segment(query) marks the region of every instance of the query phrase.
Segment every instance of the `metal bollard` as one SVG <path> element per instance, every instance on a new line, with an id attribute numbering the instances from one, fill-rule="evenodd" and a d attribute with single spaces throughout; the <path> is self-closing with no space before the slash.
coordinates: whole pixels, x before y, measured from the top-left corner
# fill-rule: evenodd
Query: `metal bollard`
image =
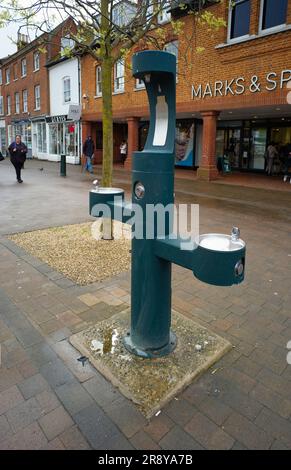
<path id="1" fill-rule="evenodd" d="M 65 154 L 61 154 L 60 169 L 60 176 L 65 177 L 66 177 L 66 156 Z"/>

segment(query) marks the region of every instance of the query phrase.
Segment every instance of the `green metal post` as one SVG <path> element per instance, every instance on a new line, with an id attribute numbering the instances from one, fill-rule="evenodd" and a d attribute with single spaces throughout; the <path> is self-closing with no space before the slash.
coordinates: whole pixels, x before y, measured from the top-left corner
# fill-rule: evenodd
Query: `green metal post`
<path id="1" fill-rule="evenodd" d="M 147 217 L 147 208 L 151 205 L 161 204 L 165 207 L 174 202 L 174 151 L 176 112 L 175 108 L 176 68 L 176 59 L 174 55 L 165 52 L 155 51 L 144 51 L 133 56 L 133 76 L 144 79 L 150 106 L 150 125 L 148 137 L 143 152 L 134 152 L 133 159 L 132 188 L 132 202 L 141 206 L 143 213 L 142 227 L 143 231 L 143 239 L 132 238 L 131 304 L 131 329 L 124 341 L 126 348 L 140 356 L 149 357 L 167 355 L 176 346 L 176 337 L 170 332 L 171 316 L 171 262 L 157 257 L 153 248 L 154 240 L 146 239 L 146 230 L 151 222 Z M 141 186 L 145 189 L 142 197 L 137 196 L 136 188 Z M 166 235 L 171 233 L 170 216 L 166 223 Z M 155 220 L 153 229 L 154 237 L 157 238 L 157 224 Z"/>
<path id="2" fill-rule="evenodd" d="M 66 177 L 66 155 L 62 154 L 61 153 L 60 168 L 60 176 L 65 177 Z"/>

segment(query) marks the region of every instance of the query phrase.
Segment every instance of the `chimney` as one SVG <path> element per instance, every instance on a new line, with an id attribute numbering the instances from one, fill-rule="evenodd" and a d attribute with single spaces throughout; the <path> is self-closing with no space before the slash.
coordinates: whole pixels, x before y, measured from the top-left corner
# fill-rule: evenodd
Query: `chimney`
<path id="1" fill-rule="evenodd" d="M 17 50 L 19 50 L 26 46 L 29 42 L 29 38 L 28 35 L 23 34 L 19 32 L 18 31 L 17 44 Z"/>

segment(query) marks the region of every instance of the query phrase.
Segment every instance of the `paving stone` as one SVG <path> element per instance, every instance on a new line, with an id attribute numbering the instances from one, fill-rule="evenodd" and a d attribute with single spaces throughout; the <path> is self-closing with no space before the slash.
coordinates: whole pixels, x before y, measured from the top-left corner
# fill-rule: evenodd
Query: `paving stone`
<path id="1" fill-rule="evenodd" d="M 236 441 L 233 446 L 231 450 L 233 451 L 234 450 L 240 451 L 244 450 L 248 450 L 247 449 L 244 445 L 237 441 Z"/>
<path id="2" fill-rule="evenodd" d="M 243 416 L 235 412 L 233 412 L 231 416 L 228 418 L 224 424 L 224 430 L 230 435 L 247 447 L 247 449 L 256 450 L 264 450 L 269 449 L 274 439 L 271 435 Z"/>
<path id="3" fill-rule="evenodd" d="M 81 321 L 80 320 L 78 316 L 69 310 L 67 310 L 65 311 L 57 314 L 57 318 L 66 326 L 69 326 L 77 324 Z"/>
<path id="4" fill-rule="evenodd" d="M 62 278 L 54 281 L 57 286 L 64 288 L 68 288 L 75 285 L 75 283 L 69 279 L 65 278 Z"/>
<path id="5" fill-rule="evenodd" d="M 101 301 L 97 298 L 97 297 L 90 293 L 86 293 L 88 294 L 84 294 L 78 297 L 79 300 L 89 307 L 95 305 Z"/>
<path id="6" fill-rule="evenodd" d="M 15 330 L 14 333 L 17 338 L 24 347 L 24 348 L 28 348 L 34 345 L 41 343 L 43 341 L 43 337 L 33 328 L 32 327 L 28 328 L 24 328 L 20 330 Z"/>
<path id="7" fill-rule="evenodd" d="M 261 403 L 272 410 L 273 412 L 277 413 L 284 418 L 289 418 L 291 415 L 291 400 L 287 400 L 282 397 L 277 393 L 267 388 L 262 384 L 258 383 L 254 389 L 250 392 L 250 396 L 254 398 Z"/>
<path id="8" fill-rule="evenodd" d="M 44 390 L 44 391 L 36 395 L 35 397 L 40 406 L 42 411 L 42 415 L 46 414 L 53 410 L 61 405 L 61 404 L 57 397 L 55 393 L 49 390 Z"/>
<path id="9" fill-rule="evenodd" d="M 266 431 L 270 435 L 282 442 L 290 448 L 291 448 L 291 422 L 286 420 L 279 416 L 271 410 L 265 408 L 261 411 L 260 415 L 256 418 L 255 422 L 258 426 Z"/>
<path id="10" fill-rule="evenodd" d="M 42 343 L 33 347 L 28 349 L 27 351 L 31 359 L 35 365 L 35 366 L 40 367 L 45 364 L 56 360 L 57 359 L 57 355 L 56 354 L 50 346 L 44 342 L 42 342 Z"/>
<path id="11" fill-rule="evenodd" d="M 41 450 L 66 450 L 65 446 L 64 445 L 59 438 L 55 438 L 45 445 Z"/>
<path id="12" fill-rule="evenodd" d="M 73 375 L 60 359 L 58 359 L 52 362 L 49 362 L 41 366 L 40 371 L 44 378 L 45 378 L 52 388 L 55 388 L 70 382 L 74 381 L 74 377 Z"/>
<path id="13" fill-rule="evenodd" d="M 85 450 L 90 449 L 90 446 L 83 436 L 79 430 L 77 426 L 72 426 L 74 427 L 69 428 L 62 433 L 59 437 L 60 440 L 66 449 L 71 450 Z"/>
<path id="14" fill-rule="evenodd" d="M 39 326 L 39 327 L 43 335 L 46 336 L 62 328 L 63 326 L 62 322 L 61 322 L 55 318 L 54 318 L 50 320 L 42 323 Z"/>
<path id="15" fill-rule="evenodd" d="M 74 414 L 74 419 L 82 433 L 93 449 L 111 450 L 114 446 L 120 442 L 120 445 L 126 445 L 125 439 L 116 426 L 105 414 L 98 406 L 94 404 L 84 409 L 75 415 Z"/>
<path id="16" fill-rule="evenodd" d="M 288 449 L 288 446 L 287 446 L 283 443 L 277 440 L 276 439 L 272 445 L 270 450 L 282 450 L 280 451 L 285 450 L 283 451 L 287 450 L 290 450 L 290 446 Z"/>
<path id="17" fill-rule="evenodd" d="M 215 398 L 215 397 L 210 396 L 201 402 L 197 404 L 197 408 L 209 418 L 213 421 L 218 425 L 221 426 L 232 412 L 231 406 L 233 402 L 229 401 L 229 406 L 221 401 L 220 397 Z"/>
<path id="18" fill-rule="evenodd" d="M 72 334 L 71 330 L 67 327 L 64 327 L 59 330 L 49 335 L 48 340 L 54 343 L 61 341 L 68 338 Z"/>
<path id="19" fill-rule="evenodd" d="M 144 427 L 144 431 L 156 442 L 158 442 L 173 428 L 175 424 L 174 423 L 165 413 L 160 413 L 157 417 L 155 416 L 151 419 L 149 423 Z"/>
<path id="20" fill-rule="evenodd" d="M 234 439 L 229 435 L 221 428 L 208 419 L 208 418 L 199 412 L 197 412 L 188 423 L 184 428 L 194 439 L 196 441 L 204 447 L 208 449 L 219 450 L 224 450 L 231 449 L 234 443 Z"/>
<path id="21" fill-rule="evenodd" d="M 47 441 L 44 435 L 37 422 L 34 422 L 15 434 L 11 437 L 4 441 L 0 442 L 0 450 L 38 450 L 46 447 Z"/>
<path id="22" fill-rule="evenodd" d="M 16 432 L 26 427 L 36 420 L 41 416 L 42 412 L 41 408 L 39 404 L 35 398 L 30 398 L 30 399 L 19 404 L 7 411 L 6 416 L 10 424 L 13 431 Z"/>
<path id="23" fill-rule="evenodd" d="M 28 378 L 36 374 L 38 370 L 35 366 L 31 360 L 27 360 L 17 365 L 17 369 L 23 377 L 24 378 Z"/>
<path id="24" fill-rule="evenodd" d="M 24 401 L 23 397 L 18 388 L 16 385 L 15 385 L 5 390 L 0 394 L 0 415 L 1 415 L 6 412 L 10 409 L 16 406 Z M 0 370 L 0 375 L 1 373 L 1 368 Z"/>
<path id="25" fill-rule="evenodd" d="M 142 450 L 159 450 L 160 446 L 151 439 L 148 434 L 146 434 L 143 430 L 139 430 L 130 440 L 135 449 Z"/>
<path id="26" fill-rule="evenodd" d="M 177 399 L 173 399 L 168 406 L 165 407 L 165 412 L 175 423 L 184 426 L 187 422 L 191 421 L 190 420 L 196 412 L 196 409 L 192 406 L 185 400 L 181 398 Z"/>
<path id="27" fill-rule="evenodd" d="M 88 361 L 83 365 L 78 359 L 80 356 L 80 354 L 68 341 L 64 340 L 65 341 L 60 341 L 54 344 L 53 347 L 59 357 L 63 360 L 65 364 L 80 382 L 84 382 L 91 378 L 95 376 L 95 370 Z"/>
<path id="28" fill-rule="evenodd" d="M 255 378 L 262 368 L 262 366 L 254 361 L 254 360 L 244 356 L 240 356 L 236 362 L 235 363 L 234 367 L 245 374 L 253 378 Z"/>
<path id="29" fill-rule="evenodd" d="M 36 395 L 49 388 L 49 386 L 45 379 L 39 374 L 37 374 L 33 376 L 28 378 L 19 384 L 19 388 L 21 392 L 25 399 L 31 398 L 32 397 Z"/>
<path id="30" fill-rule="evenodd" d="M 20 373 L 16 367 L 8 369 L 1 367 L 0 372 L 0 393 L 5 390 L 16 384 L 21 382 L 23 379 L 22 375 Z"/>
<path id="31" fill-rule="evenodd" d="M 125 399 L 113 402 L 112 402 L 111 406 L 105 411 L 111 419 L 118 427 L 127 438 L 131 437 L 138 431 L 145 426 L 146 420 L 133 403 Z"/>
<path id="32" fill-rule="evenodd" d="M 123 399 L 122 396 L 117 389 L 112 386 L 109 382 L 98 373 L 96 373 L 96 376 L 83 383 L 84 387 L 93 398 L 96 402 L 100 406 L 106 411 L 115 401 L 119 400 L 119 401 Z"/>
<path id="33" fill-rule="evenodd" d="M 160 440 L 159 444 L 162 449 L 167 450 L 203 450 L 203 447 L 197 442 L 187 433 L 179 426 L 175 426 Z"/>
<path id="34" fill-rule="evenodd" d="M 70 416 L 63 407 L 59 407 L 39 419 L 39 423 L 42 429 L 46 436 L 49 441 L 60 435 L 64 430 L 72 426 L 73 422 Z"/>
<path id="35" fill-rule="evenodd" d="M 9 423 L 6 417 L 7 416 L 2 415 L 1 417 L 0 415 L 0 442 L 7 439 L 11 434 L 12 436 L 12 431 Z"/>
<path id="36" fill-rule="evenodd" d="M 286 379 L 277 374 L 276 374 L 265 368 L 260 371 L 260 372 L 257 377 L 257 380 L 262 383 L 265 387 L 270 389 L 287 399 L 291 398 L 290 397 L 291 384 L 291 380 Z"/>
<path id="37" fill-rule="evenodd" d="M 75 414 L 94 403 L 93 399 L 85 389 L 77 382 L 72 382 L 74 383 L 66 384 L 56 388 L 55 391 L 58 397 L 66 409 L 71 415 Z"/>
<path id="38" fill-rule="evenodd" d="M 239 413 L 243 415 L 250 420 L 254 420 L 259 414 L 263 407 L 263 405 L 258 401 L 250 394 L 248 395 L 242 392 L 239 388 L 234 385 L 230 384 L 230 386 L 223 390 L 218 398 L 223 401 L 226 405 L 229 404 L 231 408 L 235 410 Z"/>
<path id="39" fill-rule="evenodd" d="M 252 378 L 236 369 L 233 367 L 229 367 L 229 368 L 221 370 L 219 374 L 220 376 L 221 377 L 227 379 L 227 381 L 232 382 L 239 388 L 242 392 L 247 393 L 256 385 L 256 381 Z"/>

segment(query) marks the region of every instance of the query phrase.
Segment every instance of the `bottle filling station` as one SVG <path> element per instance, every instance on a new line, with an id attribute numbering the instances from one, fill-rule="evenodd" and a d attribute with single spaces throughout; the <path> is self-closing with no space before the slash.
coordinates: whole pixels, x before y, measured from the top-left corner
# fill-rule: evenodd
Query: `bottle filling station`
<path id="1" fill-rule="evenodd" d="M 142 51 L 133 55 L 133 77 L 144 80 L 150 107 L 150 125 L 147 140 L 143 151 L 133 153 L 132 172 L 132 203 L 137 204 L 141 207 L 143 215 L 141 219 L 143 238 L 132 238 L 131 294 L 131 325 L 130 330 L 123 340 L 125 346 L 130 352 L 145 358 L 165 356 L 175 349 L 177 338 L 171 330 L 171 269 L 173 263 L 191 270 L 196 278 L 206 283 L 218 286 L 229 286 L 240 283 L 244 280 L 245 264 L 245 244 L 240 238 L 239 229 L 233 228 L 230 235 L 210 233 L 199 236 L 191 249 L 185 249 L 184 240 L 171 238 L 173 217 L 165 217 L 165 236 L 160 238 L 155 221 L 147 220 L 146 208 L 148 204 L 161 204 L 165 207 L 174 203 L 174 165 L 176 118 L 176 57 L 172 54 L 160 51 Z M 130 203 L 124 202 L 124 190 L 116 188 L 95 187 L 90 192 L 90 214 L 96 217 L 101 217 L 100 204 L 106 204 L 110 209 L 111 217 L 119 213 L 118 221 L 126 222 L 131 218 Z M 153 239 L 146 239 L 146 227 L 152 223 Z"/>

